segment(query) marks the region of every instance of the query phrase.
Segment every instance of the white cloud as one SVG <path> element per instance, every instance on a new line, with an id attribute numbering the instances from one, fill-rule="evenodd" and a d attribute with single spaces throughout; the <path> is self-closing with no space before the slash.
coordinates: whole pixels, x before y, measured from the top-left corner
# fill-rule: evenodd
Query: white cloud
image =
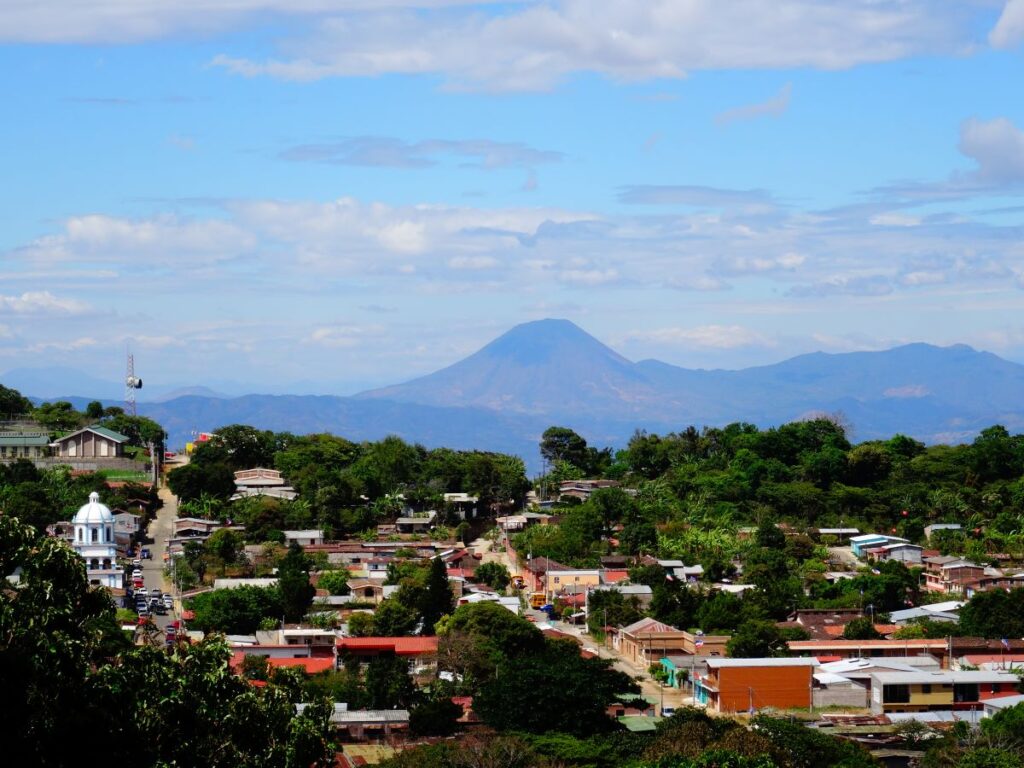
<path id="1" fill-rule="evenodd" d="M 869 218 L 869 223 L 876 226 L 893 227 L 911 227 L 920 225 L 921 221 L 920 217 L 894 212 L 886 212 L 877 214 Z"/>
<path id="2" fill-rule="evenodd" d="M 30 353 L 53 352 L 72 352 L 97 346 L 98 343 L 96 339 L 91 337 L 80 337 L 67 341 L 43 341 L 31 345 L 25 350 Z"/>
<path id="3" fill-rule="evenodd" d="M 803 265 L 806 260 L 804 255 L 793 252 L 787 252 L 780 255 L 751 256 L 732 256 L 719 260 L 716 268 L 719 273 L 727 275 L 737 275 L 766 273 L 778 271 L 792 271 Z"/>
<path id="4" fill-rule="evenodd" d="M 996 24 L 989 34 L 989 41 L 995 48 L 1013 48 L 1024 40 L 1024 0 L 1008 0 Z"/>
<path id="5" fill-rule="evenodd" d="M 732 349 L 755 346 L 762 347 L 776 347 L 776 342 L 764 334 L 739 325 L 722 325 L 710 324 L 690 328 L 676 327 L 663 328 L 645 331 L 633 331 L 624 335 L 624 340 L 695 348 L 714 349 Z"/>
<path id="6" fill-rule="evenodd" d="M 746 121 L 762 117 L 776 117 L 782 115 L 789 107 L 792 91 L 792 83 L 786 83 L 775 96 L 765 101 L 733 108 L 716 115 L 715 122 L 720 125 L 726 125 L 739 121 Z"/>
<path id="7" fill-rule="evenodd" d="M 87 303 L 75 299 L 63 298 L 58 298 L 48 291 L 23 292 L 20 296 L 8 296 L 0 295 L 0 313 L 19 315 L 81 315 L 93 310 Z"/>
<path id="8" fill-rule="evenodd" d="M 546 90 L 576 72 L 596 72 L 622 81 L 683 77 L 688 70 L 713 69 L 800 68 L 837 69 L 931 53 L 960 52 L 970 41 L 967 30 L 975 8 L 950 4 L 939 7 L 924 0 L 782 0 L 768 5 L 760 0 L 735 0 L 726 4 L 715 0 L 648 0 L 640 4 L 632 0 L 554 0 L 550 3 L 524 3 L 490 13 L 471 12 L 419 13 L 385 11 L 365 14 L 338 14 L 322 20 L 308 37 L 284 42 L 280 57 L 256 61 L 222 53 L 212 62 L 244 77 L 263 75 L 301 81 L 338 76 L 367 76 L 394 73 L 443 75 L 451 87 L 496 90 Z"/>
<path id="9" fill-rule="evenodd" d="M 491 269 L 501 265 L 498 260 L 489 256 L 458 256 L 448 260 L 448 266 L 454 269 L 461 270 L 478 270 Z"/>
<path id="10" fill-rule="evenodd" d="M 889 388 L 883 391 L 883 396 L 887 398 L 906 399 L 913 399 L 925 397 L 931 394 L 926 385 L 920 384 L 913 384 L 899 387 Z"/>
<path id="11" fill-rule="evenodd" d="M 1024 182 L 1024 132 L 1006 118 L 998 118 L 987 121 L 972 118 L 965 121 L 961 127 L 960 140 L 958 147 L 963 154 L 973 159 L 979 167 L 974 175 L 980 181 L 999 184 Z"/>
<path id="12" fill-rule="evenodd" d="M 330 348 L 350 348 L 359 346 L 370 340 L 379 338 L 384 334 L 383 326 L 334 325 L 315 328 L 305 339 L 305 343 Z"/>

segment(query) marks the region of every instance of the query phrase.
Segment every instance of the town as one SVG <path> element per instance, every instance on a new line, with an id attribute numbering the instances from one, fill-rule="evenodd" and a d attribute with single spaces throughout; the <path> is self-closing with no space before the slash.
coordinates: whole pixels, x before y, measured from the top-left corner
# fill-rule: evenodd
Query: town
<path id="1" fill-rule="evenodd" d="M 18 414 L 0 429 L 0 504 L 7 585 L 2 597 L 6 652 L 24 666 L 21 693 L 7 692 L 17 739 L 45 765 L 62 743 L 41 739 L 47 728 L 81 728 L 55 709 L 77 694 L 95 704 L 113 695 L 113 675 L 137 681 L 134 723 L 94 743 L 111 754 L 137 747 L 132 728 L 156 760 L 181 749 L 146 740 L 147 726 L 177 728 L 199 754 L 239 701 L 265 719 L 288 723 L 275 748 L 303 755 L 298 764 L 472 765 L 689 765 L 702 754 L 735 754 L 729 765 L 932 765 L 941 753 L 964 765 L 987 749 L 1018 761 L 1024 651 L 1024 439 L 993 426 L 968 445 L 929 447 L 903 436 L 851 446 L 839 421 L 822 417 L 762 431 L 744 423 L 659 436 L 638 432 L 625 450 L 596 449 L 569 428 L 551 427 L 539 439 L 546 472 L 530 480 L 520 458 L 487 452 L 424 448 L 393 437 L 360 445 L 330 434 L 296 435 L 231 424 L 200 435 L 180 451 L 167 450 L 158 424 L 97 402 L 83 413 L 62 402 L 35 406 L 5 387 L 2 412 Z M 61 652 L 82 680 L 61 690 L 32 639 L 41 631 L 63 637 L 72 625 L 82 636 Z M 183 702 L 201 692 L 180 693 L 197 666 L 219 681 L 208 693 L 221 703 L 193 701 L 189 718 L 151 696 Z M 65 614 L 32 614 L 36 594 L 68 594 Z M 55 546 L 72 558 L 63 568 L 45 567 L 41 558 Z M 237 732 L 230 747 L 242 754 L 253 734 Z M 213 720 L 197 728 L 201 710 Z"/>

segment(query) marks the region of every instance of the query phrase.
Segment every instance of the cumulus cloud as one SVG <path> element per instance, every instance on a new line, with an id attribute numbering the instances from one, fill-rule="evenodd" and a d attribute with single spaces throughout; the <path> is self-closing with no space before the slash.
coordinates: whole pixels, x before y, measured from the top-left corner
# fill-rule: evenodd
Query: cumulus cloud
<path id="1" fill-rule="evenodd" d="M 993 47 L 1006 49 L 1011 48 L 1024 41 L 1024 0 L 1008 0 L 996 24 L 989 34 L 989 41 Z"/>
<path id="2" fill-rule="evenodd" d="M 780 271 L 794 271 L 807 261 L 804 255 L 793 252 L 788 252 L 779 255 L 745 256 L 740 255 L 727 257 L 718 260 L 715 268 L 718 273 L 732 276 L 748 274 L 756 274 Z"/>
<path id="3" fill-rule="evenodd" d="M 775 96 L 765 101 L 741 106 L 724 111 L 715 116 L 715 123 L 723 126 L 734 122 L 751 120 L 763 117 L 776 117 L 782 115 L 789 107 L 792 91 L 792 83 L 786 83 Z"/>
<path id="4" fill-rule="evenodd" d="M 25 315 L 79 315 L 92 311 L 91 307 L 86 303 L 76 299 L 66 298 L 58 298 L 48 291 L 33 291 L 24 293 L 19 296 L 8 296 L 0 295 L 0 314 Z"/>
<path id="5" fill-rule="evenodd" d="M 1024 182 L 1024 132 L 1006 118 L 998 118 L 987 121 L 971 118 L 964 122 L 961 127 L 959 149 L 963 154 L 976 162 L 978 167 L 974 175 L 978 180 L 997 184 L 1018 183 Z"/>

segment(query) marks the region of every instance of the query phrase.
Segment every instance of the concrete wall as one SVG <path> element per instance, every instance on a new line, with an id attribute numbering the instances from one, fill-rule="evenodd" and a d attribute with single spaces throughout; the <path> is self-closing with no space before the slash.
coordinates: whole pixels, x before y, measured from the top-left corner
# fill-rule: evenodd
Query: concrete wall
<path id="1" fill-rule="evenodd" d="M 814 707 L 823 708 L 831 706 L 865 708 L 869 706 L 867 688 L 857 685 L 851 686 L 838 686 L 813 690 Z"/>

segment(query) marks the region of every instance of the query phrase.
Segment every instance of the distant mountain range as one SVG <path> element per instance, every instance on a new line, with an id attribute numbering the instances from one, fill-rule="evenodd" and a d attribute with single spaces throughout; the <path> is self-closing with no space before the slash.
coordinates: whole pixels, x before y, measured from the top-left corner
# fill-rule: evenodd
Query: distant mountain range
<path id="1" fill-rule="evenodd" d="M 520 454 L 532 469 L 538 462 L 537 446 L 541 432 L 552 423 L 572 427 L 596 445 L 623 446 L 636 429 L 664 432 L 741 420 L 768 427 L 819 412 L 842 412 L 852 426 L 854 441 L 882 438 L 901 432 L 930 443 L 968 440 L 980 429 L 998 422 L 1015 431 L 1024 427 L 1024 367 L 963 345 L 945 347 L 915 343 L 880 352 L 803 355 L 772 365 L 735 371 L 687 369 L 652 360 L 630 362 L 567 320 L 544 320 L 519 325 L 467 358 L 425 377 L 348 397 L 303 395 L 250 395 L 228 398 L 197 388 L 189 392 L 165 393 L 160 402 L 139 403 L 140 412 L 166 425 L 173 446 L 185 443 L 193 431 L 211 431 L 228 423 L 247 423 L 262 428 L 297 432 L 331 431 L 355 440 L 378 439 L 390 433 L 431 446 L 487 449 Z M 41 395 L 22 384 L 27 377 L 23 370 L 18 376 L 5 375 L 0 381 L 31 395 Z M 88 386 L 91 379 L 62 369 L 59 380 Z M 91 391 L 74 402 L 118 398 Z"/>

